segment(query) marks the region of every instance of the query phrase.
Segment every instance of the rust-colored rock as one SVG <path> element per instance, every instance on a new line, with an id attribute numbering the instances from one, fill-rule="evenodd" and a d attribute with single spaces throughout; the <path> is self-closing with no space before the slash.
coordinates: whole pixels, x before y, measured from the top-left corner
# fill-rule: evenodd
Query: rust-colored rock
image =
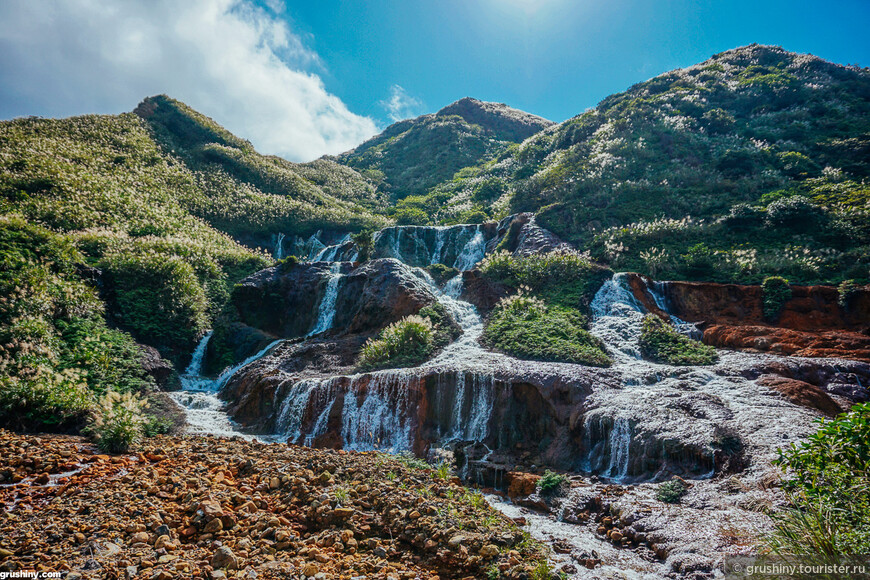
<path id="1" fill-rule="evenodd" d="M 758 379 L 757 383 L 775 390 L 791 403 L 817 410 L 829 416 L 835 416 L 844 410 L 826 393 L 816 386 L 805 382 L 776 375 L 764 375 Z"/>
<path id="2" fill-rule="evenodd" d="M 629 274 L 628 282 L 636 299 L 647 309 L 661 316 L 665 315 L 653 299 L 651 289 L 664 296 L 670 313 L 684 320 L 695 323 L 704 329 L 703 342 L 714 346 L 800 357 L 837 357 L 870 362 L 870 287 L 861 288 L 850 300 L 848 308 L 839 306 L 837 288 L 827 286 L 792 286 L 792 297 L 784 306 L 779 318 L 773 323 L 764 319 L 762 308 L 762 290 L 760 286 L 676 281 L 655 283 L 642 275 Z"/>
<path id="3" fill-rule="evenodd" d="M 506 474 L 506 481 L 508 488 L 508 497 L 513 500 L 521 497 L 525 497 L 533 494 L 536 490 L 537 484 L 542 476 L 523 472 L 510 472 Z"/>

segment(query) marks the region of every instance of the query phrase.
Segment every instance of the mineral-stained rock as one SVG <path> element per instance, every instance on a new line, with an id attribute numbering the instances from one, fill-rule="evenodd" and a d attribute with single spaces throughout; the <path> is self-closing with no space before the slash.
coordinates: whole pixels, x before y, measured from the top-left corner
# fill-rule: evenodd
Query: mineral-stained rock
<path id="1" fill-rule="evenodd" d="M 0 487 L 0 505 L 9 507 L 0 516 L 0 571 L 32 568 L 34 562 L 48 570 L 71 570 L 67 577 L 158 578 L 192 577 L 227 578 L 242 570 L 245 577 L 272 578 L 298 577 L 335 578 L 360 576 L 422 579 L 484 577 L 489 565 L 506 566 L 515 579 L 527 562 L 524 556 L 513 562 L 490 546 L 512 547 L 523 537 L 516 528 L 486 505 L 473 507 L 455 482 L 439 479 L 434 472 L 409 468 L 401 462 L 377 454 L 339 452 L 231 439 L 158 437 L 147 440 L 140 455 L 99 456 L 84 438 L 64 436 L 23 436 L 0 430 L 0 472 L 9 469 L 31 478 L 42 473 L 75 473 L 56 479 L 58 485 L 41 486 L 30 483 Z M 64 459 L 70 464 L 43 462 L 47 458 L 60 457 L 59 450 L 70 451 Z M 448 539 L 459 535 L 455 550 L 446 550 Z M 395 482 L 384 479 L 388 471 L 395 476 Z M 341 491 L 342 506 L 333 502 Z"/>
<path id="2" fill-rule="evenodd" d="M 757 384 L 771 388 L 779 393 L 790 402 L 820 411 L 830 416 L 835 416 L 844 410 L 826 393 L 816 386 L 799 380 L 787 378 L 775 375 L 765 375 L 757 380 Z"/>

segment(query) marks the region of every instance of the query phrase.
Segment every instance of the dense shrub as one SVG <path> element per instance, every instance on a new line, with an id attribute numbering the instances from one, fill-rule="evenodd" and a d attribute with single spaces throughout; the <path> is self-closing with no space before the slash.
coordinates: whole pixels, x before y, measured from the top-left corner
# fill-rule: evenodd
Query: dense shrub
<path id="1" fill-rule="evenodd" d="M 788 472 L 783 486 L 790 496 L 794 508 L 775 517 L 775 531 L 767 540 L 771 548 L 779 554 L 807 556 L 813 563 L 826 564 L 842 562 L 842 556 L 864 554 L 870 552 L 870 404 L 863 403 L 832 421 L 820 420 L 818 431 L 801 444 L 794 444 L 781 452 L 777 463 Z"/>
<path id="2" fill-rule="evenodd" d="M 549 303 L 569 308 L 584 308 L 589 302 L 603 282 L 611 273 L 607 270 L 593 264 L 586 255 L 571 250 L 559 250 L 547 253 L 524 256 L 514 256 L 505 251 L 496 252 L 485 258 L 479 267 L 483 274 L 491 279 L 518 288 L 523 285 Z"/>
<path id="3" fill-rule="evenodd" d="M 158 255 L 118 255 L 104 260 L 101 264 L 111 278 L 111 295 L 120 323 L 131 330 L 141 341 L 151 344 L 164 351 L 189 351 L 197 338 L 208 326 L 207 308 L 208 304 L 205 293 L 190 264 L 178 258 L 168 258 Z"/>
<path id="4" fill-rule="evenodd" d="M 132 393 L 121 394 L 109 390 L 99 401 L 93 411 L 93 415 L 87 427 L 86 431 L 103 451 L 110 453 L 125 453 L 144 436 L 144 431 L 147 419 L 144 413 L 147 403 Z"/>
<path id="5" fill-rule="evenodd" d="M 850 280 L 844 280 L 838 287 L 838 303 L 843 309 L 849 309 L 852 298 L 857 295 L 860 289 L 859 285 L 854 280 L 848 279 Z"/>
<path id="6" fill-rule="evenodd" d="M 674 504 L 679 503 L 682 497 L 687 493 L 687 489 L 684 483 L 678 479 L 673 479 L 673 480 L 660 484 L 656 491 L 656 498 L 661 502 Z"/>
<path id="7" fill-rule="evenodd" d="M 430 218 L 423 210 L 416 208 L 406 208 L 398 208 L 393 216 L 397 225 L 429 225 L 431 222 Z"/>
<path id="8" fill-rule="evenodd" d="M 769 321 L 775 321 L 778 317 L 785 305 L 791 297 L 792 293 L 791 289 L 787 280 L 781 277 L 774 276 L 766 278 L 762 284 L 762 290 L 763 312 L 764 318 Z"/>
<path id="9" fill-rule="evenodd" d="M 796 195 L 777 200 L 768 206 L 766 212 L 766 221 L 771 227 L 784 228 L 800 233 L 809 232 L 821 226 L 826 216 L 824 210 L 805 197 Z"/>
<path id="10" fill-rule="evenodd" d="M 544 496 L 550 496 L 561 495 L 565 493 L 567 487 L 567 478 L 563 475 L 547 470 L 546 471 L 538 482 L 537 487 L 540 494 Z"/>
<path id="11" fill-rule="evenodd" d="M 521 293 L 501 300 L 490 315 L 481 340 L 487 346 L 522 359 L 582 364 L 596 366 L 609 366 L 611 361 L 605 352 L 603 343 L 585 330 L 586 318 L 576 310 L 554 305 L 548 306 L 541 300 Z"/>
<path id="12" fill-rule="evenodd" d="M 359 364 L 360 370 L 372 370 L 380 368 L 397 368 L 415 366 L 426 360 L 433 350 L 433 326 L 431 321 L 418 315 L 410 315 L 382 330 L 376 339 L 369 339 L 362 348 Z"/>
<path id="13" fill-rule="evenodd" d="M 647 359 L 662 363 L 674 365 L 704 365 L 713 364 L 719 359 L 714 348 L 691 339 L 681 334 L 671 325 L 654 314 L 647 314 L 643 319 L 640 343 L 641 353 Z"/>

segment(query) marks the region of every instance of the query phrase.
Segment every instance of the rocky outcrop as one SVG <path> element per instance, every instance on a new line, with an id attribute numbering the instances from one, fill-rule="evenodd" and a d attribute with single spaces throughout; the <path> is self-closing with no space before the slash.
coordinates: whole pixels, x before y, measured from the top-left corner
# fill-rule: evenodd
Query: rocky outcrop
<path id="1" fill-rule="evenodd" d="M 764 375 L 757 380 L 758 385 L 771 388 L 782 395 L 787 400 L 798 405 L 817 410 L 829 416 L 835 416 L 844 410 L 825 392 L 817 386 L 798 380 L 775 375 Z"/>
<path id="2" fill-rule="evenodd" d="M 861 289 L 850 299 L 847 309 L 838 304 L 839 295 L 836 288 L 824 286 L 792 286 L 792 298 L 786 302 L 781 313 L 774 323 L 765 320 L 762 309 L 762 291 L 760 286 L 675 281 L 656 282 L 639 275 L 629 275 L 629 283 L 636 299 L 648 310 L 666 318 L 669 313 L 703 328 L 703 341 L 713 346 L 800 357 L 835 357 L 866 361 L 870 361 L 870 288 Z M 661 296 L 666 304 L 657 304 L 653 294 Z"/>
<path id="3" fill-rule="evenodd" d="M 152 378 L 160 390 L 174 390 L 180 388 L 180 384 L 172 364 L 161 356 L 158 350 L 150 346 L 140 344 L 139 346 L 142 356 L 141 361 L 142 369 Z"/>
<path id="4" fill-rule="evenodd" d="M 434 302 L 435 298 L 409 267 L 394 259 L 377 259 L 355 268 L 352 263 L 340 263 L 336 272 L 331 271 L 331 265 L 323 262 L 297 264 L 289 268 L 277 266 L 256 273 L 242 281 L 234 290 L 233 302 L 241 322 L 276 338 L 290 338 L 306 336 L 315 325 L 331 276 L 341 276 L 334 305 L 335 313 L 333 327 L 340 333 L 373 332 Z"/>

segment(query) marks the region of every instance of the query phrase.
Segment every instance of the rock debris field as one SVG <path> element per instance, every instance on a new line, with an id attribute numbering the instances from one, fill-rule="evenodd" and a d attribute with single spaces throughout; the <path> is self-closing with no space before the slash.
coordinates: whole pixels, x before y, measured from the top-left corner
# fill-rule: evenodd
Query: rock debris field
<path id="1" fill-rule="evenodd" d="M 21 435 L 0 430 L 0 572 L 34 570 L 64 573 L 65 578 L 287 578 L 343 579 L 366 578 L 405 579 L 484 578 L 497 569 L 508 578 L 527 577 L 543 558 L 541 546 L 528 538 L 511 519 L 492 509 L 479 493 L 465 489 L 457 480 L 399 457 L 309 448 L 214 437 L 156 437 L 136 453 L 115 456 L 103 455 L 82 437 Z"/>

